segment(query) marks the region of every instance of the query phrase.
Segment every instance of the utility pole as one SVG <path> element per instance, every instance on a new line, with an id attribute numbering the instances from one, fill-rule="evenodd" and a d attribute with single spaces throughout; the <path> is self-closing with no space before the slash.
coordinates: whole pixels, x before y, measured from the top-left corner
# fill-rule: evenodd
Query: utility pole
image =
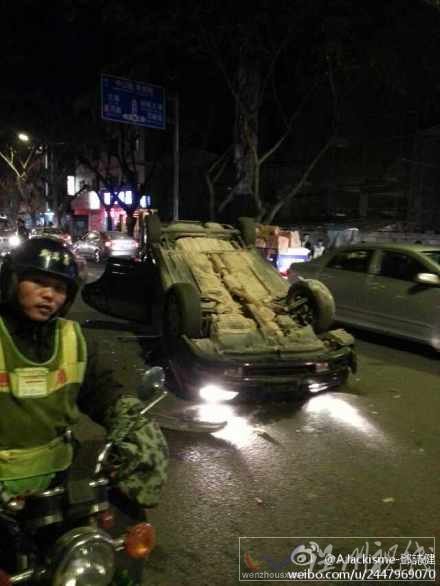
<path id="1" fill-rule="evenodd" d="M 177 93 L 173 98 L 174 112 L 174 122 L 173 145 L 173 166 L 174 170 L 173 179 L 173 210 L 172 217 L 174 221 L 179 220 L 179 190 L 180 168 L 180 146 L 179 142 L 180 126 L 179 98 Z"/>

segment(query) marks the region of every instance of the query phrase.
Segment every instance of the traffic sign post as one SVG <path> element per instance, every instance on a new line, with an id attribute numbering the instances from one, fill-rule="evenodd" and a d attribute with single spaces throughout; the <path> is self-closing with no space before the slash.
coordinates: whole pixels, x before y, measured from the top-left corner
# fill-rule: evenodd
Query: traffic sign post
<path id="1" fill-rule="evenodd" d="M 101 115 L 104 120 L 125 123 L 148 128 L 165 129 L 166 123 L 165 98 L 164 88 L 142 82 L 129 80 L 112 76 L 102 75 L 101 80 Z"/>
<path id="2" fill-rule="evenodd" d="M 146 128 L 165 129 L 166 125 L 165 91 L 162 87 L 137 81 L 106 75 L 101 75 L 101 116 L 104 120 L 129 124 Z M 174 167 L 173 190 L 173 219 L 177 220 L 179 216 L 179 161 L 180 157 L 179 136 L 179 102 L 176 94 L 174 98 L 174 122 L 173 151 Z"/>

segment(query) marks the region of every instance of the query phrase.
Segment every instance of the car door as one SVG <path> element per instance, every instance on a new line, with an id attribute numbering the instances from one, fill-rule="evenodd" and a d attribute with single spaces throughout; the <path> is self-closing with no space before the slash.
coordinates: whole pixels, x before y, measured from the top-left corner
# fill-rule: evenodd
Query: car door
<path id="1" fill-rule="evenodd" d="M 74 250 L 79 254 L 83 256 L 87 256 L 87 238 L 88 234 L 87 234 L 83 236 L 80 239 L 74 243 Z"/>
<path id="2" fill-rule="evenodd" d="M 363 325 L 367 318 L 366 280 L 371 263 L 374 256 L 374 249 L 366 248 L 351 248 L 336 251 L 331 255 L 327 256 L 321 266 L 321 270 L 317 276 L 331 291 L 335 300 L 337 320 L 355 325 Z"/>
<path id="3" fill-rule="evenodd" d="M 94 231 L 88 234 L 87 239 L 87 254 L 90 258 L 94 258 L 97 251 L 102 255 L 102 247 L 103 249 L 101 233 Z"/>
<path id="4" fill-rule="evenodd" d="M 111 258 L 106 265 L 105 271 L 99 279 L 84 286 L 82 290 L 83 300 L 94 309 L 112 316 L 148 324 L 160 322 L 161 318 L 161 302 L 157 266 L 152 263 L 150 259 L 146 259 L 142 262 L 138 262 L 132 259 L 116 258 Z"/>
<path id="5" fill-rule="evenodd" d="M 388 250 L 381 250 L 375 275 L 369 275 L 367 282 L 368 307 L 371 320 L 377 330 L 408 338 L 431 343 L 435 310 L 440 304 L 440 288 L 435 286 L 422 285 L 415 282 L 416 274 L 433 272 L 430 268 L 425 266 L 421 260 L 404 251 Z"/>

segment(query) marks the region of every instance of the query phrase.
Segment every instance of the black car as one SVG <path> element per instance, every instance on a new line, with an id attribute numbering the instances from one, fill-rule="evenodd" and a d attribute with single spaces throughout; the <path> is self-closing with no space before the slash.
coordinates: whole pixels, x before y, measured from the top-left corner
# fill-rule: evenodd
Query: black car
<path id="1" fill-rule="evenodd" d="M 141 258 L 133 261 L 112 260 L 99 280 L 86 286 L 83 291 L 84 300 L 96 309 L 112 315 L 151 324 L 162 334 L 170 364 L 182 390 L 189 395 L 215 396 L 254 395 L 264 391 L 272 395 L 283 392 L 298 394 L 321 391 L 341 384 L 355 366 L 354 339 L 342 329 L 330 330 L 334 312 L 334 301 L 327 288 L 317 281 L 305 281 L 291 286 L 255 249 L 255 226 L 250 219 L 242 220 L 241 230 L 217 223 L 177 222 L 162 226 L 157 216 L 147 216 L 147 239 Z"/>
<path id="2" fill-rule="evenodd" d="M 38 227 L 33 229 L 30 234 L 30 238 L 39 237 L 46 237 L 61 241 L 70 246 L 72 243 L 72 239 L 69 233 L 61 229 L 56 227 L 49 226 L 47 227 Z"/>

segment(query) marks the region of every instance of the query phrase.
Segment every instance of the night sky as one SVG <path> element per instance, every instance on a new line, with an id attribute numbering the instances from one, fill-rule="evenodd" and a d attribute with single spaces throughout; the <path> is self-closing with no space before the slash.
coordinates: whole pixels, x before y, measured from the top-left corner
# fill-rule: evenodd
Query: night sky
<path id="1" fill-rule="evenodd" d="M 201 125 L 201 132 L 214 106 L 218 117 L 231 113 L 232 99 L 222 72 L 209 51 L 196 45 L 200 20 L 178 9 L 146 6 L 140 3 L 62 1 L 42 3 L 22 0 L 14 3 L 4 2 L 1 24 L 2 114 L 3 124 L 10 124 L 24 111 L 27 117 L 39 109 L 39 117 L 50 118 L 50 111 L 66 108 L 77 98 L 97 91 L 100 72 L 105 72 L 163 85 L 171 92 L 179 90 L 188 120 Z M 344 45 L 347 64 L 351 59 L 357 86 L 350 88 L 350 93 L 359 103 L 357 107 L 372 110 L 388 105 L 383 96 L 395 101 L 395 108 L 422 107 L 417 102 L 431 93 L 433 103 L 423 105 L 425 110 L 438 101 L 437 60 L 440 23 L 437 12 L 423 2 L 415 1 L 410 8 L 403 2 L 374 3 L 368 10 L 364 2 L 315 2 L 316 10 L 311 12 L 295 33 L 297 40 L 279 61 L 278 86 L 287 94 L 298 84 L 306 69 L 315 67 L 314 52 L 322 49 L 322 32 L 324 28 L 330 42 L 337 41 Z M 263 12 L 245 12 L 227 3 L 216 19 L 215 12 L 202 22 L 207 39 L 214 39 L 228 67 L 235 61 L 240 41 L 229 31 L 232 25 L 259 18 L 263 21 L 282 16 L 283 2 L 256 2 Z M 281 40 L 285 30 L 276 30 L 278 22 L 273 27 Z M 365 67 L 365 55 L 370 57 L 370 70 Z M 438 116 L 437 112 L 422 112 L 423 116 Z M 208 7 L 216 3 L 204 2 L 201 6 Z M 366 72 L 362 75 L 357 74 L 362 67 Z M 303 2 L 288 3 L 303 6 Z"/>
<path id="2" fill-rule="evenodd" d="M 350 139 L 351 144 L 366 142 L 410 132 L 440 123 L 440 63 L 438 59 L 440 32 L 440 12 L 422 0 L 406 3 L 399 0 L 372 3 L 344 0 L 255 2 L 251 11 L 238 2 L 153 3 L 106 1 L 65 0 L 43 3 L 20 0 L 13 3 L 3 2 L 0 26 L 2 89 L 0 96 L 0 141 L 20 129 L 30 129 L 40 136 L 66 140 L 87 132 L 87 124 L 78 118 L 78 111 L 87 106 L 98 123 L 99 76 L 105 73 L 165 86 L 169 96 L 178 91 L 181 103 L 183 149 L 204 149 L 219 154 L 233 141 L 235 105 L 231 88 L 239 59 L 244 54 L 260 66 L 266 91 L 262 96 L 259 113 L 260 149 L 268 148 L 285 128 L 285 121 L 309 92 L 311 96 L 277 160 L 287 164 L 300 160 L 298 151 L 311 153 L 331 129 L 334 104 L 327 65 L 331 61 L 337 99 L 339 132 Z M 276 62 L 271 60 L 281 46 Z"/>

